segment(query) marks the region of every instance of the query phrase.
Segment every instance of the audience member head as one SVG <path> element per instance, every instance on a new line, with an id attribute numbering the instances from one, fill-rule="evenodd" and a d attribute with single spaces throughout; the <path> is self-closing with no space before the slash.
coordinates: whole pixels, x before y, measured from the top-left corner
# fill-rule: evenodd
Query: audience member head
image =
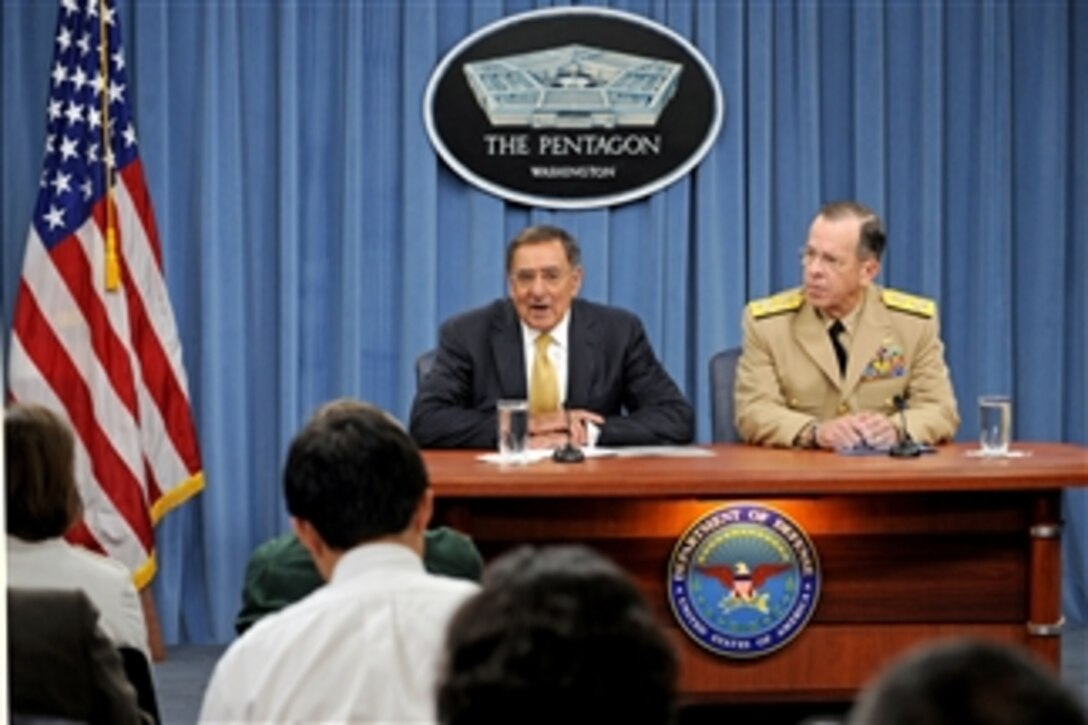
<path id="1" fill-rule="evenodd" d="M 68 425 L 60 416 L 43 406 L 28 404 L 15 404 L 5 411 L 5 464 L 7 533 L 26 541 L 35 542 L 62 536 L 82 514 L 82 504 L 74 476 L 74 440 Z"/>
<path id="2" fill-rule="evenodd" d="M 288 453 L 284 474 L 284 488 L 287 507 L 300 538 L 314 556 L 320 570 L 327 578 L 328 572 L 319 557 L 321 553 L 338 554 L 366 542 L 398 536 L 421 554 L 423 533 L 431 512 L 431 499 L 426 470 L 415 444 L 396 420 L 376 407 L 352 400 L 342 399 L 324 405 L 315 413 L 293 440 Z"/>
<path id="3" fill-rule="evenodd" d="M 816 309 L 834 318 L 844 317 L 857 306 L 867 288 L 880 272 L 880 261 L 885 245 L 885 236 L 880 219 L 871 209 L 853 201 L 839 201 L 824 205 L 810 224 L 807 240 L 801 255 L 804 289 L 807 302 Z"/>
<path id="4" fill-rule="evenodd" d="M 850 725 L 1086 725 L 1085 712 L 1073 693 L 1067 690 L 1054 673 L 1010 645 L 964 638 L 944 641 L 919 647 L 894 663 L 863 690 L 849 718 Z"/>
<path id="5" fill-rule="evenodd" d="M 522 322 L 532 329 L 547 332 L 556 326 L 566 314 L 579 291 L 583 275 L 578 244 L 568 232 L 556 226 L 541 225 L 525 228 L 508 244 L 506 261 L 509 294 Z"/>
<path id="6" fill-rule="evenodd" d="M 465 604 L 451 622 L 448 632 L 446 658 L 437 688 L 439 721 L 448 725 L 503 723 L 621 722 L 664 723 L 672 719 L 677 668 L 676 655 L 639 590 L 616 565 L 585 547 L 568 546 L 539 549 L 524 547 L 503 556 L 485 572 L 483 590 Z"/>

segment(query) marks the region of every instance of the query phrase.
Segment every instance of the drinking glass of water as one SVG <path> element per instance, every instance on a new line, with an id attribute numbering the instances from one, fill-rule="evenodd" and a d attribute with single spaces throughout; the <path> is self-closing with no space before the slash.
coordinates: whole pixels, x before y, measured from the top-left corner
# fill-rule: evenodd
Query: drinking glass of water
<path id="1" fill-rule="evenodd" d="M 528 401 L 522 400 L 502 399 L 497 402 L 497 419 L 498 451 L 503 462 L 524 462 L 528 439 L 529 419 L 529 410 Z"/>
<path id="2" fill-rule="evenodd" d="M 1012 423 L 1012 404 L 1010 396 L 990 394 L 979 396 L 980 451 L 983 456 L 1004 456 L 1008 454 Z"/>

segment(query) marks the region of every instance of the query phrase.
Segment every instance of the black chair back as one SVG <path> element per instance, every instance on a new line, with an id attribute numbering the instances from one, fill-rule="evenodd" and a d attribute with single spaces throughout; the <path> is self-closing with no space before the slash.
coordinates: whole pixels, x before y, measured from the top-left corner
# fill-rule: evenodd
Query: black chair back
<path id="1" fill-rule="evenodd" d="M 161 719 L 153 680 L 150 665 L 146 656 L 143 652 L 136 648 L 121 645 L 118 649 L 121 656 L 123 668 L 129 681 L 136 691 L 138 705 L 141 710 L 152 718 L 153 723 L 157 725 L 161 724 Z"/>
<path id="2" fill-rule="evenodd" d="M 741 442 L 735 427 L 734 414 L 734 385 L 736 369 L 742 348 L 736 347 L 721 351 L 712 356 L 709 362 L 711 402 L 712 442 L 730 443 Z"/>

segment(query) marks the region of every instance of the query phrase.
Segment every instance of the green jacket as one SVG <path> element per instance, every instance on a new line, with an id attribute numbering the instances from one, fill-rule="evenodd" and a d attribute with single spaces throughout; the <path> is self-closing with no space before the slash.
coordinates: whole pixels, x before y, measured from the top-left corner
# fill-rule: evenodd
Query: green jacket
<path id="1" fill-rule="evenodd" d="M 292 532 L 272 539 L 259 546 L 252 554 L 247 564 L 242 594 L 242 604 L 235 621 L 235 629 L 239 635 L 265 615 L 275 612 L 303 598 L 324 583 L 308 552 Z M 483 569 L 483 561 L 480 553 L 470 538 L 449 528 L 440 527 L 425 532 L 423 561 L 426 569 L 431 573 L 476 581 L 480 579 Z"/>

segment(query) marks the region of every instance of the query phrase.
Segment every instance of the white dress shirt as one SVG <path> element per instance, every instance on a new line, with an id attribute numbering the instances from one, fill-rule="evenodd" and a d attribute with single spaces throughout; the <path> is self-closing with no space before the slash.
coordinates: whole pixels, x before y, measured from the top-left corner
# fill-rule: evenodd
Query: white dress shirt
<path id="1" fill-rule="evenodd" d="M 100 613 L 99 623 L 106 635 L 117 644 L 136 648 L 149 657 L 147 630 L 142 606 L 128 569 L 118 562 L 58 538 L 37 542 L 28 542 L 9 534 L 7 541 L 8 586 L 12 588 L 51 589 L 79 589 L 84 591 Z"/>
<path id="2" fill-rule="evenodd" d="M 215 668 L 203 701 L 200 722 L 267 722 L 414 723 L 435 721 L 435 684 L 448 621 L 461 603 L 479 589 L 473 582 L 427 574 L 420 557 L 406 546 L 394 543 L 372 543 L 347 551 L 336 564 L 330 582 L 296 603 L 258 622 L 230 646 Z"/>

